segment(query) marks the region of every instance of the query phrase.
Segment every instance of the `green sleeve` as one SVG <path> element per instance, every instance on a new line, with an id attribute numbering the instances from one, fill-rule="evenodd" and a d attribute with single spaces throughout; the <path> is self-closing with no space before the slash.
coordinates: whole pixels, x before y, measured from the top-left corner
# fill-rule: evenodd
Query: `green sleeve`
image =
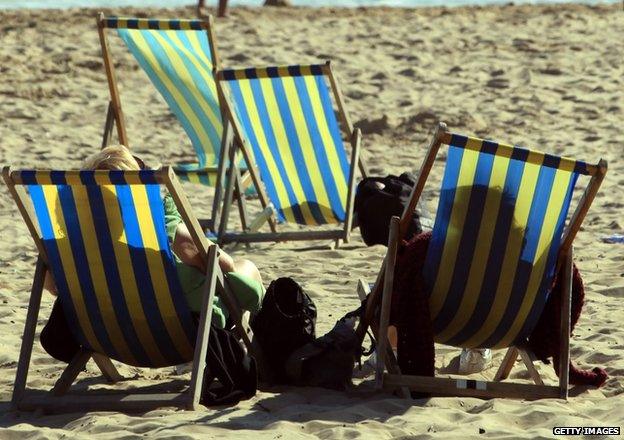
<path id="1" fill-rule="evenodd" d="M 176 206 L 172 196 L 168 194 L 164 196 L 163 202 L 165 217 L 165 225 L 168 237 L 170 242 L 173 243 L 175 238 L 177 227 L 179 224 L 183 222 L 182 218 Z"/>

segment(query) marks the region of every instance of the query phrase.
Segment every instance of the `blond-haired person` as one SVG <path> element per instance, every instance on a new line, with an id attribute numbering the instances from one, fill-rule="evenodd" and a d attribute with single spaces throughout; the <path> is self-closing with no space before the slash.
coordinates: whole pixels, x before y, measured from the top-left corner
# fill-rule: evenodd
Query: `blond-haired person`
<path id="1" fill-rule="evenodd" d="M 174 256 L 179 280 L 190 310 L 199 315 L 202 302 L 202 288 L 205 278 L 206 266 L 186 227 L 171 195 L 167 194 L 163 200 L 167 233 Z M 246 259 L 234 259 L 225 252 L 220 251 L 218 263 L 222 271 L 227 274 L 228 281 L 242 308 L 254 313 L 260 309 L 264 292 L 261 275 L 254 263 Z M 42 346 L 50 355 L 59 360 L 69 362 L 80 348 L 68 327 L 61 305 L 56 301 L 49 319 L 40 336 Z M 144 169 L 145 165 L 141 159 L 135 156 L 123 145 L 108 146 L 86 159 L 82 168 L 89 170 L 123 170 L 128 171 Z M 219 297 L 214 298 L 212 323 L 221 328 L 227 327 L 228 314 Z M 56 295 L 56 288 L 51 278 L 47 276 L 45 285 L 48 290 Z"/>

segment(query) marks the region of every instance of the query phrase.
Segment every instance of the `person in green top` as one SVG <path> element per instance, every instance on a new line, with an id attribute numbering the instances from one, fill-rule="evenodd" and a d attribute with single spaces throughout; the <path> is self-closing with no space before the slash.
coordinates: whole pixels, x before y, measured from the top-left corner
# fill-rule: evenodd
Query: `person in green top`
<path id="1" fill-rule="evenodd" d="M 205 279 L 206 265 L 192 240 L 191 236 L 178 211 L 171 195 L 167 194 L 163 200 L 166 230 L 175 259 L 178 277 L 184 294 L 191 312 L 200 314 L 202 299 L 202 288 Z M 255 313 L 260 309 L 264 293 L 261 275 L 254 263 L 246 259 L 234 259 L 225 252 L 220 251 L 218 263 L 242 309 Z M 58 301 L 55 301 L 51 314 L 39 337 L 43 347 L 53 358 L 69 363 L 81 347 L 74 338 Z M 138 170 L 146 168 L 142 160 L 134 156 L 124 145 L 106 147 L 85 161 L 82 168 L 89 170 Z M 227 310 L 219 297 L 214 296 L 212 324 L 225 329 L 228 317 Z M 57 292 L 55 284 L 48 271 L 44 285 L 45 289 L 56 296 Z"/>

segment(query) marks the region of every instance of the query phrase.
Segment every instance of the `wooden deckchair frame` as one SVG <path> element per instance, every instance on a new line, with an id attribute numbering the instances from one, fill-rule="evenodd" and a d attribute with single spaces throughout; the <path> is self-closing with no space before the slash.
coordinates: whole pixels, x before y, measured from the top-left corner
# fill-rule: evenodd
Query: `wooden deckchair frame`
<path id="1" fill-rule="evenodd" d="M 332 71 L 330 61 L 327 61 L 322 67 L 323 74 L 327 76 L 329 80 L 334 99 L 338 108 L 339 120 L 349 140 L 351 147 L 351 157 L 348 181 L 348 188 L 346 204 L 346 217 L 343 227 L 323 230 L 310 230 L 287 232 L 278 232 L 276 223 L 272 214 L 269 220 L 270 232 L 254 232 L 226 233 L 229 211 L 229 194 L 226 194 L 223 213 L 218 236 L 219 243 L 237 242 L 242 243 L 257 242 L 324 239 L 349 242 L 353 221 L 353 211 L 355 192 L 355 185 L 356 165 L 363 177 L 367 177 L 368 171 L 364 161 L 360 158 L 361 132 L 359 128 L 353 128 L 345 106 L 341 91 Z M 235 140 L 234 145 L 241 150 L 264 212 L 270 209 L 271 205 L 265 192 L 247 140 L 243 137 L 243 130 L 233 112 L 230 100 L 223 88 L 221 81 L 225 81 L 223 72 L 215 62 L 214 67 L 220 106 L 224 112 L 223 119 L 227 119 L 233 130 Z"/>
<path id="2" fill-rule="evenodd" d="M 378 388 L 395 389 L 403 387 L 416 391 L 442 395 L 470 396 L 486 398 L 499 397 L 524 398 L 528 399 L 551 398 L 567 399 L 569 388 L 569 359 L 573 252 L 572 243 L 597 192 L 607 171 L 607 162 L 601 159 L 596 165 L 586 165 L 591 178 L 579 202 L 563 235 L 558 255 L 556 268 L 557 272 L 563 267 L 563 285 L 561 307 L 559 362 L 559 382 L 557 386 L 545 385 L 533 363 L 533 356 L 526 348 L 510 346 L 492 382 L 445 378 L 401 375 L 399 368 L 387 338 L 393 280 L 397 249 L 408 228 L 427 179 L 441 145 L 450 143 L 452 134 L 447 129 L 446 124 L 439 123 L 420 170 L 416 184 L 410 196 L 410 200 L 401 217 L 393 217 L 391 221 L 387 253 L 369 297 L 364 318 L 358 328 L 358 334 L 363 335 L 366 331 L 367 326 L 371 325 L 379 342 L 378 349 L 378 362 L 376 372 L 376 384 Z M 518 354 L 535 384 L 500 382 L 507 377 L 518 359 Z M 381 299 L 381 311 L 378 323 L 375 313 Z M 390 373 L 383 373 L 386 366 Z"/>
<path id="3" fill-rule="evenodd" d="M 194 354 L 193 366 L 189 389 L 181 393 L 108 393 L 89 392 L 85 395 L 65 394 L 91 357 L 108 381 L 114 383 L 123 379 L 110 360 L 102 354 L 81 350 L 64 370 L 54 386 L 45 396 L 27 396 L 26 385 L 45 276 L 49 269 L 48 260 L 39 227 L 28 195 L 22 185 L 19 172 L 12 171 L 10 167 L 4 167 L 2 171 L 3 178 L 35 242 L 39 255 L 37 260 L 12 396 L 11 405 L 13 409 L 24 410 L 42 409 L 49 412 L 65 412 L 98 410 L 131 411 L 142 411 L 163 406 L 179 406 L 193 411 L 199 408 L 212 313 L 213 298 L 216 293 L 220 296 L 229 312 L 238 336 L 256 359 L 260 373 L 267 377 L 269 372 L 262 350 L 253 336 L 253 332 L 243 318 L 243 313 L 218 264 L 218 246 L 208 242 L 198 221 L 193 215 L 188 201 L 172 168 L 167 166 L 155 172 L 156 181 L 165 186 L 173 198 L 180 213 L 203 260 L 207 263 L 206 280 L 203 290 L 203 299 Z"/>
<path id="4" fill-rule="evenodd" d="M 126 147 L 130 147 L 117 82 L 117 77 L 105 29 L 112 29 L 107 22 L 104 15 L 101 11 L 96 18 L 97 25 L 102 54 L 110 94 L 110 98 L 102 139 L 102 148 L 108 145 L 112 136 L 113 124 L 116 128 L 118 141 Z M 200 223 L 205 231 L 209 230 L 216 233 L 220 221 L 221 211 L 223 207 L 225 167 L 224 163 L 229 146 L 232 141 L 231 134 L 226 120 L 224 119 L 218 166 L 206 167 L 201 171 L 215 172 L 217 175 L 211 215 L 211 219 L 200 219 Z M 248 217 L 244 200 L 244 191 L 246 179 L 241 176 L 240 170 L 234 165 L 235 171 L 232 176 L 235 180 L 235 188 L 230 203 L 236 202 L 239 209 L 243 229 L 247 229 Z M 214 65 L 218 63 L 218 56 L 212 16 L 208 15 L 205 20 L 199 20 L 201 28 L 205 31 Z M 121 28 L 119 25 L 113 28 Z"/>

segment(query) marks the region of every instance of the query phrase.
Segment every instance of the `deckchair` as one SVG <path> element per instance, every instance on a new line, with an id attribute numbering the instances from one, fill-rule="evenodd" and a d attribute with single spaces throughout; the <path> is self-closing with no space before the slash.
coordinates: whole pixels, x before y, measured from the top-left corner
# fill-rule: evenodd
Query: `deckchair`
<path id="1" fill-rule="evenodd" d="M 260 349 L 252 340 L 252 332 L 242 321 L 242 314 L 217 263 L 218 246 L 209 245 L 171 168 L 166 167 L 156 171 L 13 171 L 5 166 L 3 177 L 36 244 L 39 254 L 33 283 L 12 398 L 12 407 L 23 410 L 42 409 L 55 412 L 93 410 L 140 411 L 159 406 L 179 406 L 196 410 L 200 398 L 214 295 L 218 293 L 228 308 L 239 335 L 255 356 L 262 360 Z M 42 397 L 26 390 L 26 383 L 45 275 L 49 270 L 55 282 L 63 310 L 73 334 L 83 347 L 63 372 L 52 390 Z M 182 393 L 124 395 L 92 392 L 81 395 L 66 392 L 90 358 L 94 359 L 107 379 L 113 383 L 121 379 L 110 358 L 133 366 L 158 368 L 194 361 L 189 389 Z M 166 233 L 161 191 L 164 187 L 172 195 L 195 244 L 207 265 L 202 308 L 198 326 L 193 318 L 183 295 Z"/>
<path id="2" fill-rule="evenodd" d="M 374 314 L 383 284 L 383 296 L 377 334 L 379 359 L 376 374 L 377 386 L 387 388 L 405 387 L 412 390 L 436 394 L 484 397 L 568 398 L 568 378 L 572 258 L 572 243 L 607 170 L 607 163 L 602 159 L 595 165 L 526 149 L 448 132 L 445 125 L 441 123 L 429 148 L 408 206 L 401 218 L 393 217 L 386 258 L 367 304 L 366 321 L 375 323 Z M 509 348 L 493 381 L 486 381 L 401 375 L 388 344 L 387 335 L 397 247 L 403 237 L 441 144 L 449 145 L 436 217 L 422 273 L 427 287 L 435 342 L 465 348 Z M 559 379 L 558 386 L 545 385 L 534 365 L 532 355 L 524 344 L 545 308 L 554 275 L 563 270 Z M 502 382 L 509 374 L 519 354 L 535 384 Z M 591 175 L 584 193 L 566 227 L 566 220 L 577 178 Z"/>
<path id="3" fill-rule="evenodd" d="M 191 163 L 181 163 L 174 166 L 174 170 L 180 179 L 216 188 L 212 211 L 212 221 L 205 224 L 212 230 L 212 224 L 219 221 L 222 198 L 223 176 L 227 167 L 220 159 L 227 143 L 230 139 L 227 128 L 223 125 L 213 72 L 213 66 L 218 60 L 211 16 L 205 20 L 169 20 L 138 18 L 105 17 L 101 12 L 97 18 L 98 30 L 111 99 L 103 136 L 103 146 L 108 145 L 114 121 L 119 141 L 125 145 L 129 145 L 116 77 L 105 29 L 116 29 L 119 36 L 164 99 L 190 139 L 198 161 Z M 234 174 L 237 189 L 236 196 L 245 228 L 247 219 L 243 197 L 238 197 L 249 180 L 243 181 L 238 168 Z"/>
<path id="4" fill-rule="evenodd" d="M 366 176 L 366 169 L 359 156 L 361 133 L 352 127 L 329 63 L 322 65 L 303 65 L 232 70 L 218 70 L 217 75 L 217 86 L 225 116 L 231 124 L 236 147 L 241 149 L 263 208 L 272 204 L 278 221 L 296 223 L 305 226 L 344 223 L 343 227 L 328 229 L 278 232 L 275 224 L 270 221 L 271 232 L 235 233 L 226 231 L 232 186 L 228 185 L 218 235 L 220 242 L 240 242 L 324 239 L 348 240 L 353 220 L 353 205 L 356 165 L 360 167 L 361 174 Z M 351 157 L 349 161 L 341 133 L 340 124 L 351 147 Z M 332 95 L 338 108 L 339 120 L 336 116 Z"/>

